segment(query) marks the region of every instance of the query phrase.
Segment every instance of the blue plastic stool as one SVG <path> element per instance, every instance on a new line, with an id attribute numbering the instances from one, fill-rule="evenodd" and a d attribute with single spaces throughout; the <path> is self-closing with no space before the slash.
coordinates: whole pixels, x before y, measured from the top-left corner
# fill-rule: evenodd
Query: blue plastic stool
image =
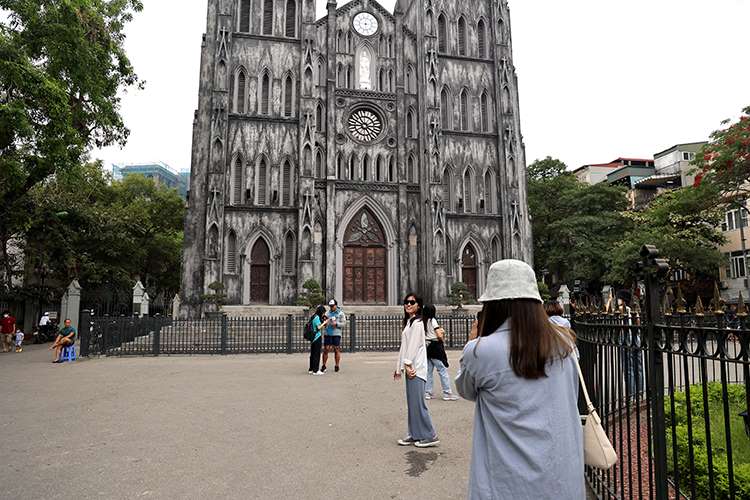
<path id="1" fill-rule="evenodd" d="M 77 358 L 75 344 L 71 344 L 71 345 L 64 347 L 61 353 L 61 357 L 60 358 L 62 362 L 74 362 Z"/>

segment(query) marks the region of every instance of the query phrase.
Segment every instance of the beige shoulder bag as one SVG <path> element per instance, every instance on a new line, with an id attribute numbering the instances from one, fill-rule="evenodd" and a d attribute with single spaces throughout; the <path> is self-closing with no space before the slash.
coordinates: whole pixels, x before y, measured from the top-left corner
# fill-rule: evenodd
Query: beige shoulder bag
<path id="1" fill-rule="evenodd" d="M 578 373 L 582 390 L 584 395 L 587 407 L 587 415 L 581 419 L 585 419 L 583 431 L 584 449 L 584 464 L 594 467 L 605 470 L 612 468 L 617 463 L 618 457 L 606 433 L 601 424 L 601 420 L 596 411 L 590 399 L 575 350 L 571 354 L 575 363 Z"/>

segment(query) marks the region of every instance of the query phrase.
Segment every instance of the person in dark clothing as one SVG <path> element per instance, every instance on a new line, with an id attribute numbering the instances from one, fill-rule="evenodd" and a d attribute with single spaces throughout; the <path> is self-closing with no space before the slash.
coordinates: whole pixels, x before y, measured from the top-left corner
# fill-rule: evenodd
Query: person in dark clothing
<path id="1" fill-rule="evenodd" d="M 446 401 L 455 401 L 459 398 L 452 392 L 447 368 L 449 367 L 447 356 L 444 344 L 444 330 L 438 323 L 436 319 L 436 309 L 434 305 L 424 305 L 422 313 L 422 318 L 425 329 L 426 350 L 428 360 L 425 399 L 433 399 L 433 369 L 437 369 L 441 382 L 443 394 L 442 399 Z"/>
<path id="2" fill-rule="evenodd" d="M 320 370 L 320 361 L 323 341 L 322 336 L 322 330 L 327 327 L 328 323 L 325 307 L 321 305 L 317 307 L 315 314 L 312 319 L 312 325 L 315 336 L 311 344 L 311 348 L 309 368 L 309 373 L 313 375 L 322 375 L 325 373 Z"/>

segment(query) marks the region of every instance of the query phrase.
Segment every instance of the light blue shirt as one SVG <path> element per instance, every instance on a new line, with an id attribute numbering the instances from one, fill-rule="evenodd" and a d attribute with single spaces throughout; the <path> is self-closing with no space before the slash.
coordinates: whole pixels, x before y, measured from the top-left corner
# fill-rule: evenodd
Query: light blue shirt
<path id="1" fill-rule="evenodd" d="M 344 313 L 341 309 L 337 307 L 336 311 L 329 311 L 328 314 L 329 322 L 326 328 L 325 336 L 342 336 L 342 329 L 346 323 L 346 317 Z M 336 323 L 335 328 L 333 325 L 334 319 Z"/>
<path id="2" fill-rule="evenodd" d="M 474 421 L 473 445 L 468 498 L 472 500 L 577 500 L 585 498 L 582 426 L 577 406 L 579 382 L 574 360 L 570 357 L 549 363 L 546 369 L 547 377 L 531 380 L 517 376 L 510 365 L 510 322 L 506 321 L 493 335 L 470 341 L 464 349 L 456 384 L 459 394 L 464 398 L 476 402 Z"/>

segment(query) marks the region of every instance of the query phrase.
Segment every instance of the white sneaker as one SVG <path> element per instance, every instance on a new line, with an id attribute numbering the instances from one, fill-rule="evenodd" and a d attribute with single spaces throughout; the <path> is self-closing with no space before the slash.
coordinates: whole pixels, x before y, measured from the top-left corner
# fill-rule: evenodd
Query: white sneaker
<path id="1" fill-rule="evenodd" d="M 312 375 L 314 373 L 311 369 L 310 371 L 309 369 L 308 374 Z"/>
<path id="2" fill-rule="evenodd" d="M 325 374 L 323 371 L 319 371 L 312 374 L 316 376 L 321 376 Z"/>
<path id="3" fill-rule="evenodd" d="M 426 400 L 430 400 L 434 398 L 433 397 L 431 393 L 425 393 L 425 398 Z"/>
<path id="4" fill-rule="evenodd" d="M 454 394 L 444 394 L 442 398 L 445 401 L 456 401 L 460 398 Z"/>

